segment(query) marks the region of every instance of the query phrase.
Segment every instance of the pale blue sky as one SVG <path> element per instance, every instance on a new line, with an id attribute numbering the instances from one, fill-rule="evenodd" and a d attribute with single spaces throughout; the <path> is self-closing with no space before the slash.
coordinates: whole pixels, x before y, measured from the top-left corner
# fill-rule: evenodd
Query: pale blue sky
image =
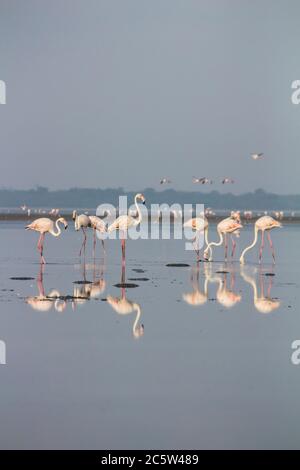
<path id="1" fill-rule="evenodd" d="M 250 191 L 259 187 L 282 193 L 299 193 L 300 106 L 291 104 L 291 82 L 300 78 L 299 46 L 300 42 L 300 1 L 293 0 L 112 0 L 0 0 L 0 78 L 7 84 L 7 105 L 0 105 L 0 137 L 1 163 L 0 186 L 26 188 L 39 184 L 55 188 L 78 186 L 92 187 L 123 186 L 129 189 L 156 187 L 161 176 L 167 176 L 174 180 L 176 189 L 196 189 L 191 183 L 192 175 L 219 178 L 226 175 L 236 177 L 237 185 L 225 187 L 236 192 Z M 264 162 L 253 162 L 248 155 L 254 151 L 263 151 L 266 155 Z M 225 189 L 217 184 L 207 189 Z"/>

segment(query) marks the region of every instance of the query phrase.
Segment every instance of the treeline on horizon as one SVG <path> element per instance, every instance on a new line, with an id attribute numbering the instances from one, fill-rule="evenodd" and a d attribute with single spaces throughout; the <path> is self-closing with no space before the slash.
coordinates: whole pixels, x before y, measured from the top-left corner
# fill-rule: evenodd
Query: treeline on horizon
<path id="1" fill-rule="evenodd" d="M 143 192 L 148 202 L 152 204 L 160 204 L 164 203 L 171 204 L 176 203 L 185 204 L 198 203 L 216 209 L 236 209 L 245 210 L 249 209 L 266 210 L 284 210 L 288 209 L 293 210 L 300 209 L 300 195 L 280 195 L 268 193 L 261 189 L 257 189 L 256 191 L 239 195 L 235 195 L 231 193 L 222 194 L 217 191 L 212 191 L 208 193 L 203 193 L 199 191 L 187 192 L 189 191 L 177 191 L 173 189 L 168 189 L 161 191 L 157 191 L 152 188 L 146 188 Z M 0 189 L 0 207 L 20 207 L 23 203 L 30 207 L 60 208 L 64 207 L 73 208 L 96 208 L 99 204 L 106 203 L 112 204 L 118 207 L 118 199 L 120 195 L 127 195 L 129 199 L 128 204 L 131 204 L 134 196 L 136 192 L 126 191 L 122 188 L 109 189 L 72 188 L 64 190 L 50 190 L 45 187 L 36 187 L 38 188 L 27 190 L 5 189 Z"/>

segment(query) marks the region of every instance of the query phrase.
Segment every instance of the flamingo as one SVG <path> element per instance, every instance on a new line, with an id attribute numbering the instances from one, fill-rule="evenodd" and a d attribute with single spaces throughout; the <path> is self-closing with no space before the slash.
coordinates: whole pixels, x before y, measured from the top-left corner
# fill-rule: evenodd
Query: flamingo
<path id="1" fill-rule="evenodd" d="M 163 177 L 160 181 L 160 183 L 161 185 L 166 184 L 171 184 L 172 182 L 169 178 Z"/>
<path id="2" fill-rule="evenodd" d="M 209 261 L 213 260 L 212 259 L 212 251 L 211 246 L 221 246 L 224 240 L 225 254 L 225 261 L 227 261 L 228 244 L 227 243 L 227 234 L 237 233 L 238 230 L 243 227 L 240 221 L 236 220 L 231 217 L 227 218 L 218 223 L 217 227 L 217 231 L 219 235 L 219 242 L 212 242 L 208 244 L 204 252 L 205 259 L 207 259 L 208 252 L 210 249 L 210 256 Z"/>
<path id="3" fill-rule="evenodd" d="M 66 221 L 63 217 L 59 217 L 56 221 L 54 225 L 54 221 L 48 218 L 39 218 L 35 220 L 30 224 L 26 226 L 26 230 L 31 230 L 39 232 L 40 236 L 38 242 L 37 247 L 41 257 L 41 263 L 45 265 L 45 260 L 43 256 L 44 240 L 46 233 L 49 233 L 55 237 L 57 237 L 61 234 L 61 230 L 58 224 L 61 223 L 64 225 L 65 229 L 67 229 L 68 225 Z M 57 231 L 55 233 L 55 226 Z"/>
<path id="4" fill-rule="evenodd" d="M 259 160 L 263 158 L 264 157 L 264 153 L 260 152 L 262 153 L 252 153 L 251 156 L 253 160 Z"/>
<path id="5" fill-rule="evenodd" d="M 233 179 L 229 177 L 224 177 L 226 178 L 223 178 L 221 182 L 223 183 L 221 184 L 229 184 L 227 183 L 232 184 L 235 182 L 234 179 Z"/>
<path id="6" fill-rule="evenodd" d="M 234 236 L 239 237 L 240 235 L 239 229 L 230 235 L 232 244 L 232 247 L 231 258 L 235 258 L 234 257 L 236 246 L 236 241 L 234 240 Z M 231 213 L 230 217 L 239 223 L 241 223 L 240 211 L 231 211 Z"/>
<path id="7" fill-rule="evenodd" d="M 243 264 L 245 263 L 244 257 L 247 251 L 253 248 L 257 242 L 258 238 L 258 232 L 261 231 L 261 244 L 259 252 L 259 263 L 261 263 L 262 258 L 262 254 L 264 246 L 264 232 L 267 231 L 267 235 L 271 250 L 273 259 L 273 263 L 275 264 L 275 253 L 273 245 L 270 234 L 270 230 L 277 227 L 279 228 L 283 227 L 281 223 L 270 216 L 262 216 L 255 222 L 254 227 L 254 239 L 252 244 L 245 248 L 240 257 L 240 263 Z"/>
<path id="8" fill-rule="evenodd" d="M 76 210 L 74 210 L 72 216 L 73 221 L 74 219 L 75 227 L 75 231 L 79 231 L 81 228 L 84 236 L 83 241 L 79 252 L 79 256 L 81 256 L 82 250 L 83 248 L 85 254 L 86 240 L 87 240 L 86 229 L 87 227 L 91 227 L 91 222 L 90 217 L 85 214 L 82 214 L 78 215 Z"/>
<path id="9" fill-rule="evenodd" d="M 122 215 L 117 218 L 106 230 L 110 233 L 118 230 L 124 235 L 121 237 L 122 257 L 122 265 L 126 266 L 125 265 L 125 234 L 130 227 L 137 226 L 141 223 L 142 217 L 141 210 L 139 206 L 137 201 L 140 200 L 145 205 L 145 198 L 143 194 L 140 193 L 136 194 L 134 199 L 136 208 L 138 215 L 137 219 L 129 215 Z"/>
<path id="10" fill-rule="evenodd" d="M 204 232 L 205 242 L 207 246 L 209 244 L 208 239 L 208 222 L 207 217 L 203 216 L 201 217 L 197 217 L 189 219 L 188 221 L 183 224 L 183 227 L 187 228 L 191 228 L 191 229 L 196 231 L 196 235 L 193 241 L 194 243 L 194 249 L 197 255 L 197 261 L 200 261 L 199 253 L 199 249 L 197 249 L 197 242 L 198 236 L 199 234 Z"/>
<path id="11" fill-rule="evenodd" d="M 212 180 L 206 177 L 193 177 L 193 182 L 194 184 L 198 184 L 198 183 L 203 185 L 204 184 L 212 184 L 213 182 Z"/>
<path id="12" fill-rule="evenodd" d="M 97 216 L 89 216 L 90 221 L 91 223 L 91 227 L 93 230 L 93 256 L 95 256 L 96 238 L 96 231 L 100 232 L 101 233 L 106 233 L 107 229 L 105 222 L 99 217 Z M 104 241 L 102 238 L 101 240 L 102 246 L 105 253 L 105 251 Z"/>

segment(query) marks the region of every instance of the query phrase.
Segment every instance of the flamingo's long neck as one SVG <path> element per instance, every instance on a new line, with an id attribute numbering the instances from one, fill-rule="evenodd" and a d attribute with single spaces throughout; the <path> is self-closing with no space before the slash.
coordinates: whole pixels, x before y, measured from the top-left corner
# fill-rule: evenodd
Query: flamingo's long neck
<path id="1" fill-rule="evenodd" d="M 255 225 L 255 229 L 254 239 L 251 245 L 250 245 L 244 249 L 240 257 L 240 263 L 243 264 L 244 264 L 244 257 L 246 253 L 247 252 L 254 247 L 257 242 L 258 236 L 258 229 Z"/>
<path id="2" fill-rule="evenodd" d="M 59 223 L 59 219 L 58 219 L 55 224 L 57 230 L 56 232 L 53 230 L 49 232 L 54 236 L 57 237 L 61 234 L 61 230 L 58 224 Z"/>
<path id="3" fill-rule="evenodd" d="M 223 233 L 220 231 L 218 231 L 219 235 L 219 241 L 217 242 L 212 242 L 208 244 L 205 250 L 206 251 L 211 250 L 211 247 L 214 246 L 218 246 L 222 245 L 223 241 Z"/>
<path id="4" fill-rule="evenodd" d="M 136 225 L 139 225 L 141 223 L 142 219 L 142 215 L 141 210 L 137 202 L 137 197 L 135 197 L 135 204 L 138 214 L 138 218 L 136 220 Z"/>

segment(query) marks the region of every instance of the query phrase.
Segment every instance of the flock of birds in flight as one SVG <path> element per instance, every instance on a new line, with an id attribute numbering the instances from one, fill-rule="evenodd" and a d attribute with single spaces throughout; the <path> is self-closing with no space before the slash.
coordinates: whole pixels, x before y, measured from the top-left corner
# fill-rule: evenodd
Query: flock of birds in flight
<path id="1" fill-rule="evenodd" d="M 210 178 L 206 177 L 196 177 L 194 176 L 192 180 L 193 184 L 200 184 L 204 185 L 209 184 L 213 184 L 214 181 Z M 220 181 L 222 185 L 229 184 L 234 184 L 235 180 L 231 177 L 223 177 Z M 260 160 L 264 158 L 264 153 L 260 152 L 262 153 L 253 153 L 251 154 L 251 158 L 256 161 L 256 160 Z M 160 185 L 171 184 L 172 180 L 170 178 L 164 177 L 160 180 Z"/>

